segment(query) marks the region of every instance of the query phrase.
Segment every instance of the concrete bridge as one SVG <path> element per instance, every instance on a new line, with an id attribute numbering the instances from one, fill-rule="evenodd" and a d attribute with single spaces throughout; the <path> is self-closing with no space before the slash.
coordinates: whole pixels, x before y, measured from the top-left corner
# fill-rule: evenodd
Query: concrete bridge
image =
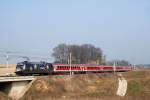
<path id="1" fill-rule="evenodd" d="M 14 77 L 0 77 L 0 91 L 2 91 L 8 95 L 8 96 L 14 100 L 17 100 L 21 98 L 26 92 L 30 87 L 36 78 L 32 76 L 16 76 Z"/>

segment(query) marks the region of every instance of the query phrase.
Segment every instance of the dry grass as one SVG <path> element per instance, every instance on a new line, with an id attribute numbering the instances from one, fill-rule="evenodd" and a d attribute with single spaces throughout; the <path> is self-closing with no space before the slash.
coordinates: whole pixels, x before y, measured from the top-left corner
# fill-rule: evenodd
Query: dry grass
<path id="1" fill-rule="evenodd" d="M 22 99 L 25 100 L 37 100 L 43 99 L 41 100 L 58 99 L 69 99 L 67 100 L 74 99 L 78 99 L 80 100 L 80 98 L 96 98 L 94 99 L 102 98 L 106 96 L 110 97 L 115 95 L 115 93 L 117 86 L 117 80 L 110 77 L 104 77 L 97 75 L 77 75 L 71 77 L 67 76 L 55 77 L 57 76 L 50 77 L 46 77 L 38 78 L 38 79 L 34 84 L 30 90 L 28 92 Z"/>
<path id="2" fill-rule="evenodd" d="M 117 86 L 118 85 L 117 81 L 117 77 L 113 75 L 109 76 L 96 75 L 76 75 L 71 77 L 67 76 L 59 76 L 43 77 L 39 77 L 32 87 L 25 95 L 22 99 L 23 100 L 78 100 L 92 100 L 90 99 L 97 100 L 143 100 L 149 100 L 150 96 L 150 71 L 139 71 L 135 72 L 131 72 L 125 73 L 123 74 L 126 79 L 127 79 L 128 83 L 128 87 L 126 96 L 122 97 L 116 96 Z"/>
<path id="3" fill-rule="evenodd" d="M 128 79 L 128 87 L 127 96 L 130 97 L 134 97 L 137 99 L 135 100 L 140 100 L 141 97 L 141 100 L 149 100 L 150 96 L 150 76 L 149 78 L 150 74 L 150 70 L 146 70 L 144 71 L 138 71 L 126 73 L 126 76 L 125 74 L 127 81 Z"/>
<path id="4" fill-rule="evenodd" d="M 84 75 L 75 75 L 71 77 L 69 76 L 52 76 L 38 77 L 38 79 L 34 82 L 32 86 L 29 90 L 24 96 L 21 100 L 92 100 L 118 100 L 150 100 L 149 97 L 150 99 L 150 70 L 143 70 L 141 71 L 135 71 L 124 73 L 123 76 L 127 79 L 128 83 L 128 87 L 126 96 L 122 97 L 116 96 L 116 93 L 118 85 L 118 81 L 116 76 L 112 75 L 102 75 L 98 74 Z"/>
<path id="5" fill-rule="evenodd" d="M 9 97 L 5 94 L 1 92 L 0 93 L 0 100 L 10 100 L 12 99 L 8 98 Z"/>

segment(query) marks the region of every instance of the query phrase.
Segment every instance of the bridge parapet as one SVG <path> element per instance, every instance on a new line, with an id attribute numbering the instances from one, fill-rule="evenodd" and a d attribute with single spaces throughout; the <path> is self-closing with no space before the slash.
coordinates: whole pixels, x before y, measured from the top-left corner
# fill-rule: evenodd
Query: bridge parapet
<path id="1" fill-rule="evenodd" d="M 16 76 L 14 77 L 0 77 L 0 82 L 7 82 L 20 81 L 30 81 L 35 79 L 35 77 L 33 76 Z"/>

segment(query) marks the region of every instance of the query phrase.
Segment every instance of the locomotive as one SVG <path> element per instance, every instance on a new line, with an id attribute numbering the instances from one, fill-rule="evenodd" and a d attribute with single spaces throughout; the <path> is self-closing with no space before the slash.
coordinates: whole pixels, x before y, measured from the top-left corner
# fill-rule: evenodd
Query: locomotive
<path id="1" fill-rule="evenodd" d="M 41 75 L 48 74 L 52 73 L 53 69 L 52 64 L 51 63 L 43 62 L 44 61 L 38 62 L 34 62 L 25 61 L 17 63 L 16 68 L 16 72 L 14 72 L 18 75 L 28 75 L 41 74 Z"/>
<path id="2" fill-rule="evenodd" d="M 108 66 L 100 65 L 84 64 L 71 64 L 73 65 L 65 64 L 55 64 L 44 62 L 33 62 L 26 61 L 18 63 L 17 62 L 16 69 L 16 74 L 19 75 L 33 75 L 37 74 L 40 75 L 57 74 L 67 74 L 71 72 L 76 73 L 74 74 L 79 73 L 92 73 L 109 72 L 113 72 L 115 70 L 117 72 L 123 72 L 132 70 L 132 67 L 130 66 Z"/>

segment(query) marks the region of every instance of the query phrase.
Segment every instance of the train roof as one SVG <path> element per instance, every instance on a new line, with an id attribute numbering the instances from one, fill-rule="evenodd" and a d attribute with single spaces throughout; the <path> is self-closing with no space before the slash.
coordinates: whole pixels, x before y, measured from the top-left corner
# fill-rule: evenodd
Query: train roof
<path id="1" fill-rule="evenodd" d="M 25 64 L 23 63 L 32 64 L 50 64 L 52 63 L 48 63 L 44 61 L 36 62 L 26 61 L 22 61 L 24 62 L 20 62 L 16 64 Z"/>
<path id="2" fill-rule="evenodd" d="M 71 64 L 71 67 L 76 66 L 84 66 L 97 67 L 112 67 L 114 66 L 102 65 L 90 64 Z M 54 64 L 52 65 L 59 66 L 70 66 L 70 64 Z M 115 66 L 118 67 L 131 67 L 129 66 Z"/>

